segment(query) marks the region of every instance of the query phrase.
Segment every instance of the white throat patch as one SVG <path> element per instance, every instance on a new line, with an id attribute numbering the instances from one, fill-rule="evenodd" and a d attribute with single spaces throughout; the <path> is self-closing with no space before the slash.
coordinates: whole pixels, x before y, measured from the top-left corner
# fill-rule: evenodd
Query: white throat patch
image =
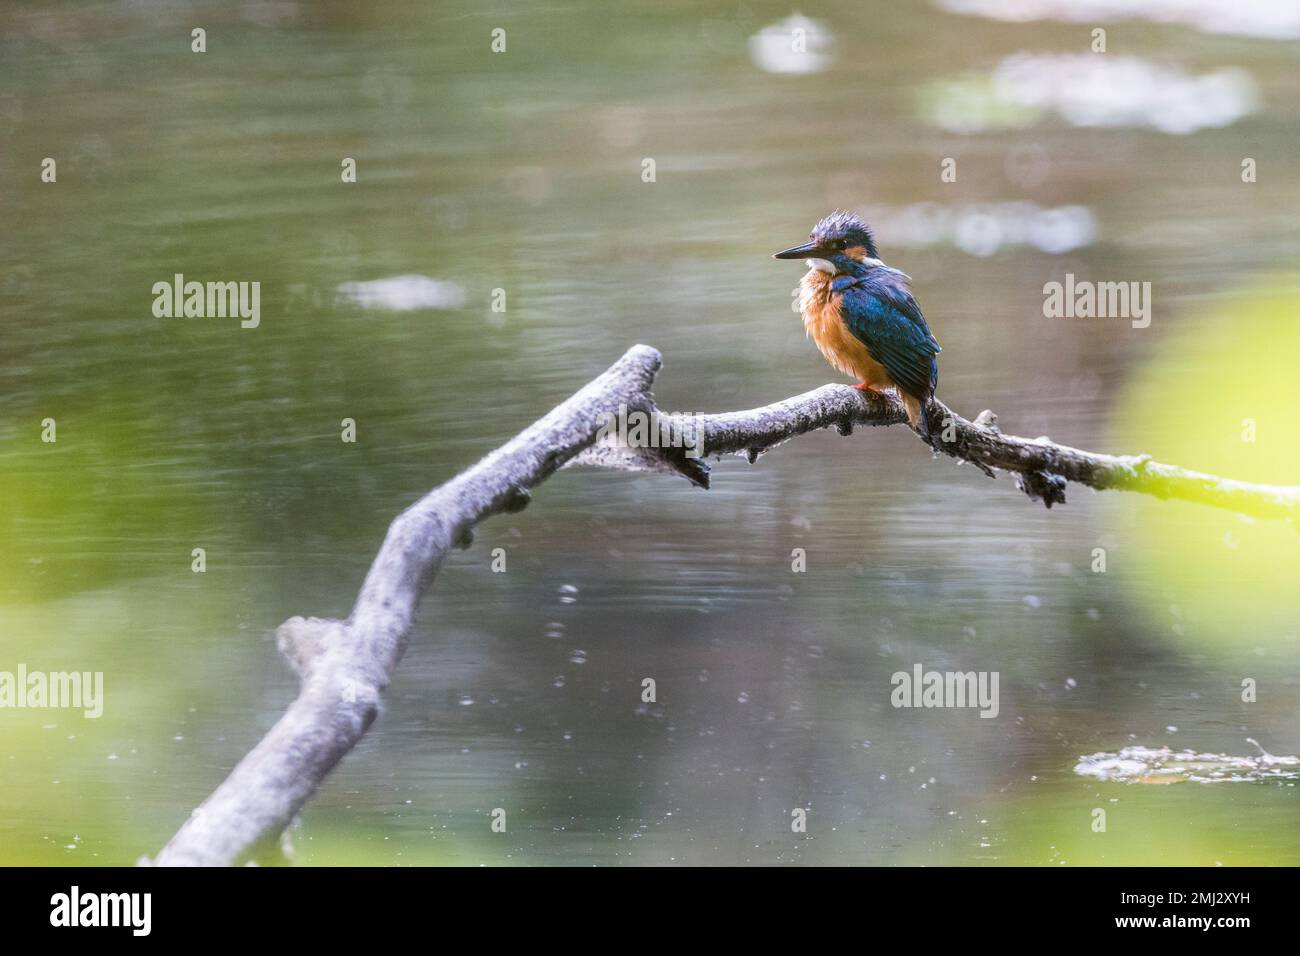
<path id="1" fill-rule="evenodd" d="M 810 258 L 805 260 L 809 269 L 819 271 L 834 276 L 837 270 L 833 263 L 828 260 L 816 258 Z"/>

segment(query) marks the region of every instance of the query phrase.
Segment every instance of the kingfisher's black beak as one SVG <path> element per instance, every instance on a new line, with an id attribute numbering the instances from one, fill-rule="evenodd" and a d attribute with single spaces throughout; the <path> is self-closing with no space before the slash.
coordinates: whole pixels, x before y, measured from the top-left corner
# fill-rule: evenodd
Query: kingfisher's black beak
<path id="1" fill-rule="evenodd" d="M 820 246 L 815 242 L 811 241 L 773 254 L 773 258 L 780 259 L 795 259 L 820 258 Z"/>

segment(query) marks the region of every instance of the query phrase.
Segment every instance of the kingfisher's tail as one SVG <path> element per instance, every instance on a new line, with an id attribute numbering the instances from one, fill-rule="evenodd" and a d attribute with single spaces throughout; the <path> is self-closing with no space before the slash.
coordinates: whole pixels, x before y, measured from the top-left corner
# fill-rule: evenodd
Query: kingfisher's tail
<path id="1" fill-rule="evenodd" d="M 899 394 L 906 410 L 911 427 L 929 444 L 933 445 L 928 419 L 924 411 L 924 403 L 916 397 L 906 393 L 900 389 Z"/>

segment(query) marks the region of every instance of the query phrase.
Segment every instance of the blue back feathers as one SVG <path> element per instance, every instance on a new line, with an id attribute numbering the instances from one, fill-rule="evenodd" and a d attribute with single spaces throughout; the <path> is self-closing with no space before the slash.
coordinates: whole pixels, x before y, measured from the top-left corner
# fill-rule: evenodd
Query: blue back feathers
<path id="1" fill-rule="evenodd" d="M 920 309 L 907 286 L 907 277 L 899 271 L 883 265 L 853 263 L 849 269 L 837 261 L 837 265 L 847 274 L 838 275 L 833 281 L 831 290 L 839 296 L 843 320 L 851 333 L 865 345 L 872 357 L 884 367 L 898 387 L 924 403 L 933 395 L 938 376 L 937 353 L 942 350 L 931 333 Z"/>

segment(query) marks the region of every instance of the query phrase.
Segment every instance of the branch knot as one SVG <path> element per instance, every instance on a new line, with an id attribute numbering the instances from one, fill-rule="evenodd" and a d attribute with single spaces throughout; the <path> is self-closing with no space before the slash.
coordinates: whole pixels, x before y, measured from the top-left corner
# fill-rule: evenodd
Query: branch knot
<path id="1" fill-rule="evenodd" d="M 346 627 L 344 622 L 334 619 L 295 616 L 282 623 L 276 631 L 277 644 L 282 654 L 303 681 L 309 677 L 318 660 L 330 650 Z"/>
<path id="2" fill-rule="evenodd" d="M 1065 491 L 1067 482 L 1064 476 L 1049 471 L 1031 471 L 1022 473 L 1017 476 L 1017 487 L 1025 493 L 1033 501 L 1041 500 L 1049 510 L 1053 504 L 1065 504 Z"/>

